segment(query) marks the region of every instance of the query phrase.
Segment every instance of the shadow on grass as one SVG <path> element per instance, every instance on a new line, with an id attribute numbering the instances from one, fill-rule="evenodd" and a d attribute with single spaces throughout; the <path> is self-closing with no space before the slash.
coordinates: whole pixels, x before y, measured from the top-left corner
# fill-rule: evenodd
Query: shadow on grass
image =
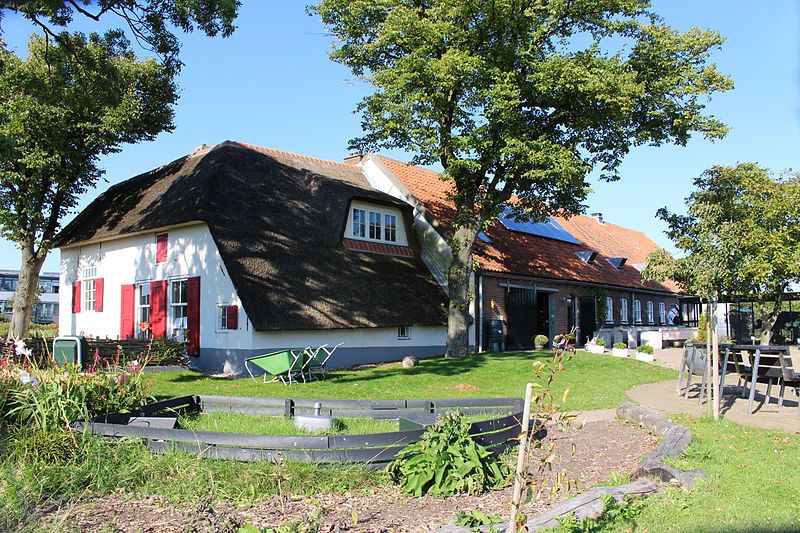
<path id="1" fill-rule="evenodd" d="M 326 382 L 346 384 L 357 382 L 388 380 L 401 376 L 405 377 L 424 376 L 456 376 L 470 372 L 495 362 L 506 362 L 517 361 L 522 363 L 551 358 L 550 354 L 546 352 L 507 352 L 505 353 L 475 354 L 460 358 L 449 358 L 439 357 L 422 359 L 417 366 L 410 368 L 404 368 L 397 363 L 388 363 L 373 367 L 357 369 L 338 369 L 328 371 Z M 235 381 L 242 379 L 251 380 L 246 376 L 238 379 L 220 378 L 213 378 L 208 375 L 197 372 L 190 373 L 182 373 L 165 381 L 178 384 L 189 384 L 211 380 L 216 382 Z"/>

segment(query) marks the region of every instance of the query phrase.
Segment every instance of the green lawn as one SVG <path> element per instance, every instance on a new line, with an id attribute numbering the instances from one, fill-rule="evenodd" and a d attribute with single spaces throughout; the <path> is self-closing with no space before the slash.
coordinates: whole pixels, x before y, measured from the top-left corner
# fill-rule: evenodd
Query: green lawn
<path id="1" fill-rule="evenodd" d="M 191 394 L 203 394 L 334 399 L 422 399 L 476 397 L 511 397 L 523 395 L 525 384 L 533 378 L 532 364 L 536 359 L 547 360 L 552 354 L 545 352 L 519 352 L 511 353 L 471 355 L 462 359 L 424 359 L 414 368 L 404 370 L 398 362 L 355 370 L 331 371 L 326 380 L 287 386 L 277 383 L 270 384 L 256 383 L 251 378 L 235 379 L 213 378 L 199 373 L 191 372 L 152 374 L 153 394 L 159 397 L 172 397 Z M 625 391 L 638 384 L 675 379 L 677 372 L 650 364 L 628 359 L 578 352 L 556 379 L 554 390 L 558 399 L 568 386 L 570 394 L 564 408 L 578 410 L 612 408 L 626 399 Z M 472 385 L 475 389 L 456 388 L 460 385 Z"/>
<path id="2" fill-rule="evenodd" d="M 716 532 L 777 531 L 800 531 L 800 436 L 776 430 L 765 430 L 724 421 L 716 422 L 710 419 L 697 419 L 687 416 L 674 416 L 673 420 L 688 427 L 695 438 L 682 458 L 670 461 L 672 465 L 685 470 L 702 469 L 709 473 L 709 478 L 700 481 L 689 494 L 679 489 L 670 489 L 664 493 L 645 500 L 642 514 L 636 518 L 636 532 L 678 532 L 693 531 Z M 627 531 L 628 527 L 620 527 L 619 531 Z"/>
<path id="3" fill-rule="evenodd" d="M 180 428 L 198 431 L 206 431 L 285 436 L 303 434 L 321 434 L 318 432 L 306 432 L 296 429 L 292 420 L 288 420 L 282 417 L 258 416 L 221 412 L 213 412 L 179 419 Z M 368 418 L 341 418 L 335 430 L 325 433 L 336 434 L 361 434 L 391 432 L 398 431 L 398 422 L 394 420 L 376 420 Z"/>

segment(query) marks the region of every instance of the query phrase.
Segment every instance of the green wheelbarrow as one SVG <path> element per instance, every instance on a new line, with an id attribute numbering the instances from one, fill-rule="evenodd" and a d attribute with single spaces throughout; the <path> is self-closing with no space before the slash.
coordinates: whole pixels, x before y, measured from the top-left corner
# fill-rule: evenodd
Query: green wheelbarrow
<path id="1" fill-rule="evenodd" d="M 258 382 L 249 366 L 251 364 L 264 371 L 263 383 L 269 383 L 276 382 L 279 380 L 285 385 L 290 385 L 293 381 L 298 382 L 294 377 L 300 373 L 307 353 L 310 347 L 300 349 L 293 349 L 285 350 L 259 355 L 245 359 L 245 367 L 253 380 Z M 267 382 L 267 376 L 272 376 L 271 380 Z"/>

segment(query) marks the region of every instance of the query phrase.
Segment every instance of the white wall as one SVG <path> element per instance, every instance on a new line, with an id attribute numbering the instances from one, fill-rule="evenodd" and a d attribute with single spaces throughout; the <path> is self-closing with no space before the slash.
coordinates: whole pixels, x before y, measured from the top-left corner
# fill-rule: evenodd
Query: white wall
<path id="1" fill-rule="evenodd" d="M 398 332 L 397 327 L 317 330 L 291 330 L 268 332 L 255 332 L 253 338 L 253 346 L 260 349 L 279 349 L 289 347 L 319 346 L 326 343 L 332 346 L 344 341 L 343 348 L 357 348 L 388 347 L 395 348 L 427 346 L 444 346 L 446 328 L 442 326 L 423 326 L 413 325 L 411 339 L 407 340 L 399 340 L 397 336 Z"/>
<path id="2" fill-rule="evenodd" d="M 200 348 L 250 349 L 252 345 L 252 329 L 206 224 L 198 223 L 192 225 L 172 228 L 109 241 L 61 250 L 61 281 L 59 331 L 62 336 L 78 334 L 119 339 L 121 308 L 121 286 L 157 280 L 167 280 L 200 276 Z M 103 312 L 83 311 L 72 314 L 72 285 L 79 277 L 82 268 L 91 262 L 97 264 L 97 278 L 104 278 L 104 307 Z M 217 332 L 217 304 L 239 305 L 238 331 Z M 168 232 L 168 253 L 166 262 L 156 264 L 156 234 Z"/>

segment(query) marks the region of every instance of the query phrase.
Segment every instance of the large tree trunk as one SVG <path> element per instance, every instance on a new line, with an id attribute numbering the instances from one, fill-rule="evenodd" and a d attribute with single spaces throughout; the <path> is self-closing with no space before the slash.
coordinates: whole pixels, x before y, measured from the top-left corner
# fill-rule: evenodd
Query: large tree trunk
<path id="1" fill-rule="evenodd" d="M 40 272 L 47 252 L 41 249 L 38 254 L 34 252 L 33 245 L 26 244 L 21 249 L 22 259 L 17 290 L 13 302 L 13 313 L 8 335 L 8 340 L 22 339 L 27 336 L 37 295 Z"/>
<path id="2" fill-rule="evenodd" d="M 760 342 L 761 345 L 769 345 L 772 340 L 772 331 L 778 319 L 782 306 L 783 295 L 778 295 L 775 302 L 769 302 L 759 301 L 761 312 L 761 321 Z"/>
<path id="3" fill-rule="evenodd" d="M 446 357 L 462 357 L 467 355 L 469 351 L 468 327 L 469 323 L 469 308 L 472 297 L 470 282 L 473 271 L 472 254 L 473 245 L 481 224 L 477 221 L 468 225 L 462 225 L 455 232 L 450 241 L 452 252 L 452 259 L 447 277 L 448 281 L 449 304 L 448 313 L 448 327 Z"/>

